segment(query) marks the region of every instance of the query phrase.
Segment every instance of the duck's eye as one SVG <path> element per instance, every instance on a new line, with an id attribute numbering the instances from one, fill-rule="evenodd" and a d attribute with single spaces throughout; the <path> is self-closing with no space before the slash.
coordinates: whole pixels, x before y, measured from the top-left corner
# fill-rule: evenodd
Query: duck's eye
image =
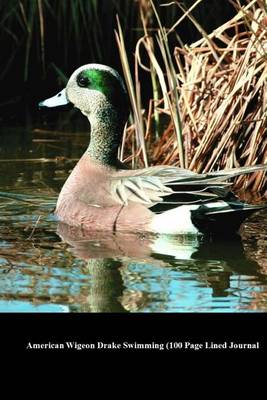
<path id="1" fill-rule="evenodd" d="M 81 87 L 88 87 L 88 86 L 90 82 L 89 78 L 83 75 L 78 75 L 77 80 L 78 85 Z"/>

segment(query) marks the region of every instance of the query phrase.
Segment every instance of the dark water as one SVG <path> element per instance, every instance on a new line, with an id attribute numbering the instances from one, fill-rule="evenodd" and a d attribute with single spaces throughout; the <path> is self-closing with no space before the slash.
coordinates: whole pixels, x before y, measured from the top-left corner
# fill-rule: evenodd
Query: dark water
<path id="1" fill-rule="evenodd" d="M 16 196 L 0 197 L 0 312 L 236 312 L 267 311 L 267 216 L 263 213 L 254 216 L 243 227 L 240 240 L 209 241 L 192 237 L 156 237 L 129 235 L 96 235 L 84 238 L 82 233 L 56 223 L 52 212 L 58 192 L 66 178 L 85 148 L 88 138 L 85 134 L 78 134 L 39 132 L 24 132 L 20 129 L 0 128 L 0 191 Z M 19 200 L 16 194 L 23 194 L 24 201 Z"/>

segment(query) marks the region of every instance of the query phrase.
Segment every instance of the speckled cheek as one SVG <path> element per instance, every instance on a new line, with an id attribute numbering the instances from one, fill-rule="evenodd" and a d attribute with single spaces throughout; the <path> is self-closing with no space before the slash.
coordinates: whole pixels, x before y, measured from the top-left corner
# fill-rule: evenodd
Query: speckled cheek
<path id="1" fill-rule="evenodd" d="M 80 88 L 76 86 L 67 86 L 66 91 L 69 101 L 73 103 L 75 107 L 81 110 L 84 114 L 93 114 L 98 112 L 102 108 L 107 106 L 107 100 L 104 94 L 96 90 L 84 88 Z"/>
<path id="2" fill-rule="evenodd" d="M 86 107 L 82 109 L 85 111 L 87 110 L 91 112 L 89 113 L 97 115 L 101 109 L 102 110 L 103 110 L 110 106 L 105 95 L 99 91 L 97 90 L 89 89 L 88 92 L 88 96 L 85 100 L 83 105 Z"/>
<path id="3" fill-rule="evenodd" d="M 78 86 L 71 85 L 67 85 L 66 90 L 66 95 L 69 101 L 73 103 L 76 106 L 74 107 L 80 108 L 81 104 L 82 106 L 83 98 L 87 96 L 85 96 L 84 90 L 83 88 L 83 92 Z"/>

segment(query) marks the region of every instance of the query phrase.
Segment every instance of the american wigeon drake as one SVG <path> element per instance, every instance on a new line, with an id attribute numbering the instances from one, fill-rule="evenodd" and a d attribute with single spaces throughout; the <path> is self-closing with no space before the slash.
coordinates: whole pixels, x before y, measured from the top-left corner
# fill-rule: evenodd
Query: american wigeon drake
<path id="1" fill-rule="evenodd" d="M 40 103 L 39 107 L 53 107 L 66 104 L 70 102 L 88 118 L 91 126 L 90 144 L 66 181 L 59 195 L 55 212 L 59 220 L 70 225 L 82 227 L 90 231 L 116 231 L 145 232 L 171 234 L 228 233 L 236 231 L 247 216 L 267 205 L 249 205 L 238 200 L 229 190 L 229 179 L 258 170 L 267 169 L 267 165 L 263 165 L 218 171 L 205 174 L 200 174 L 173 166 L 157 166 L 136 170 L 127 170 L 118 159 L 118 148 L 122 139 L 123 130 L 129 114 L 128 97 L 123 81 L 118 73 L 110 67 L 98 64 L 88 64 L 77 69 L 71 76 L 65 88 L 55 96 Z"/>

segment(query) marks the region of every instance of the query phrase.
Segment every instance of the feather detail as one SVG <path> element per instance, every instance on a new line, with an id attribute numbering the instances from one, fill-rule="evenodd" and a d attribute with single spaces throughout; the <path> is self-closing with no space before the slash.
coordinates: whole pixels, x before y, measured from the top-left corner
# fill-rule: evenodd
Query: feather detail
<path id="1" fill-rule="evenodd" d="M 267 169 L 267 164 L 265 165 L 257 165 L 250 167 L 242 167 L 235 169 L 224 170 L 203 174 L 199 174 L 195 172 L 175 167 L 162 166 L 158 166 L 137 170 L 122 170 L 111 177 L 112 192 L 116 202 L 127 205 L 130 201 L 145 205 L 149 208 L 153 208 L 153 211 L 159 211 L 154 206 L 164 205 L 165 210 L 167 205 L 198 204 L 202 204 L 212 200 L 228 198 L 232 196 L 230 190 L 231 183 L 229 180 L 239 175 Z"/>

